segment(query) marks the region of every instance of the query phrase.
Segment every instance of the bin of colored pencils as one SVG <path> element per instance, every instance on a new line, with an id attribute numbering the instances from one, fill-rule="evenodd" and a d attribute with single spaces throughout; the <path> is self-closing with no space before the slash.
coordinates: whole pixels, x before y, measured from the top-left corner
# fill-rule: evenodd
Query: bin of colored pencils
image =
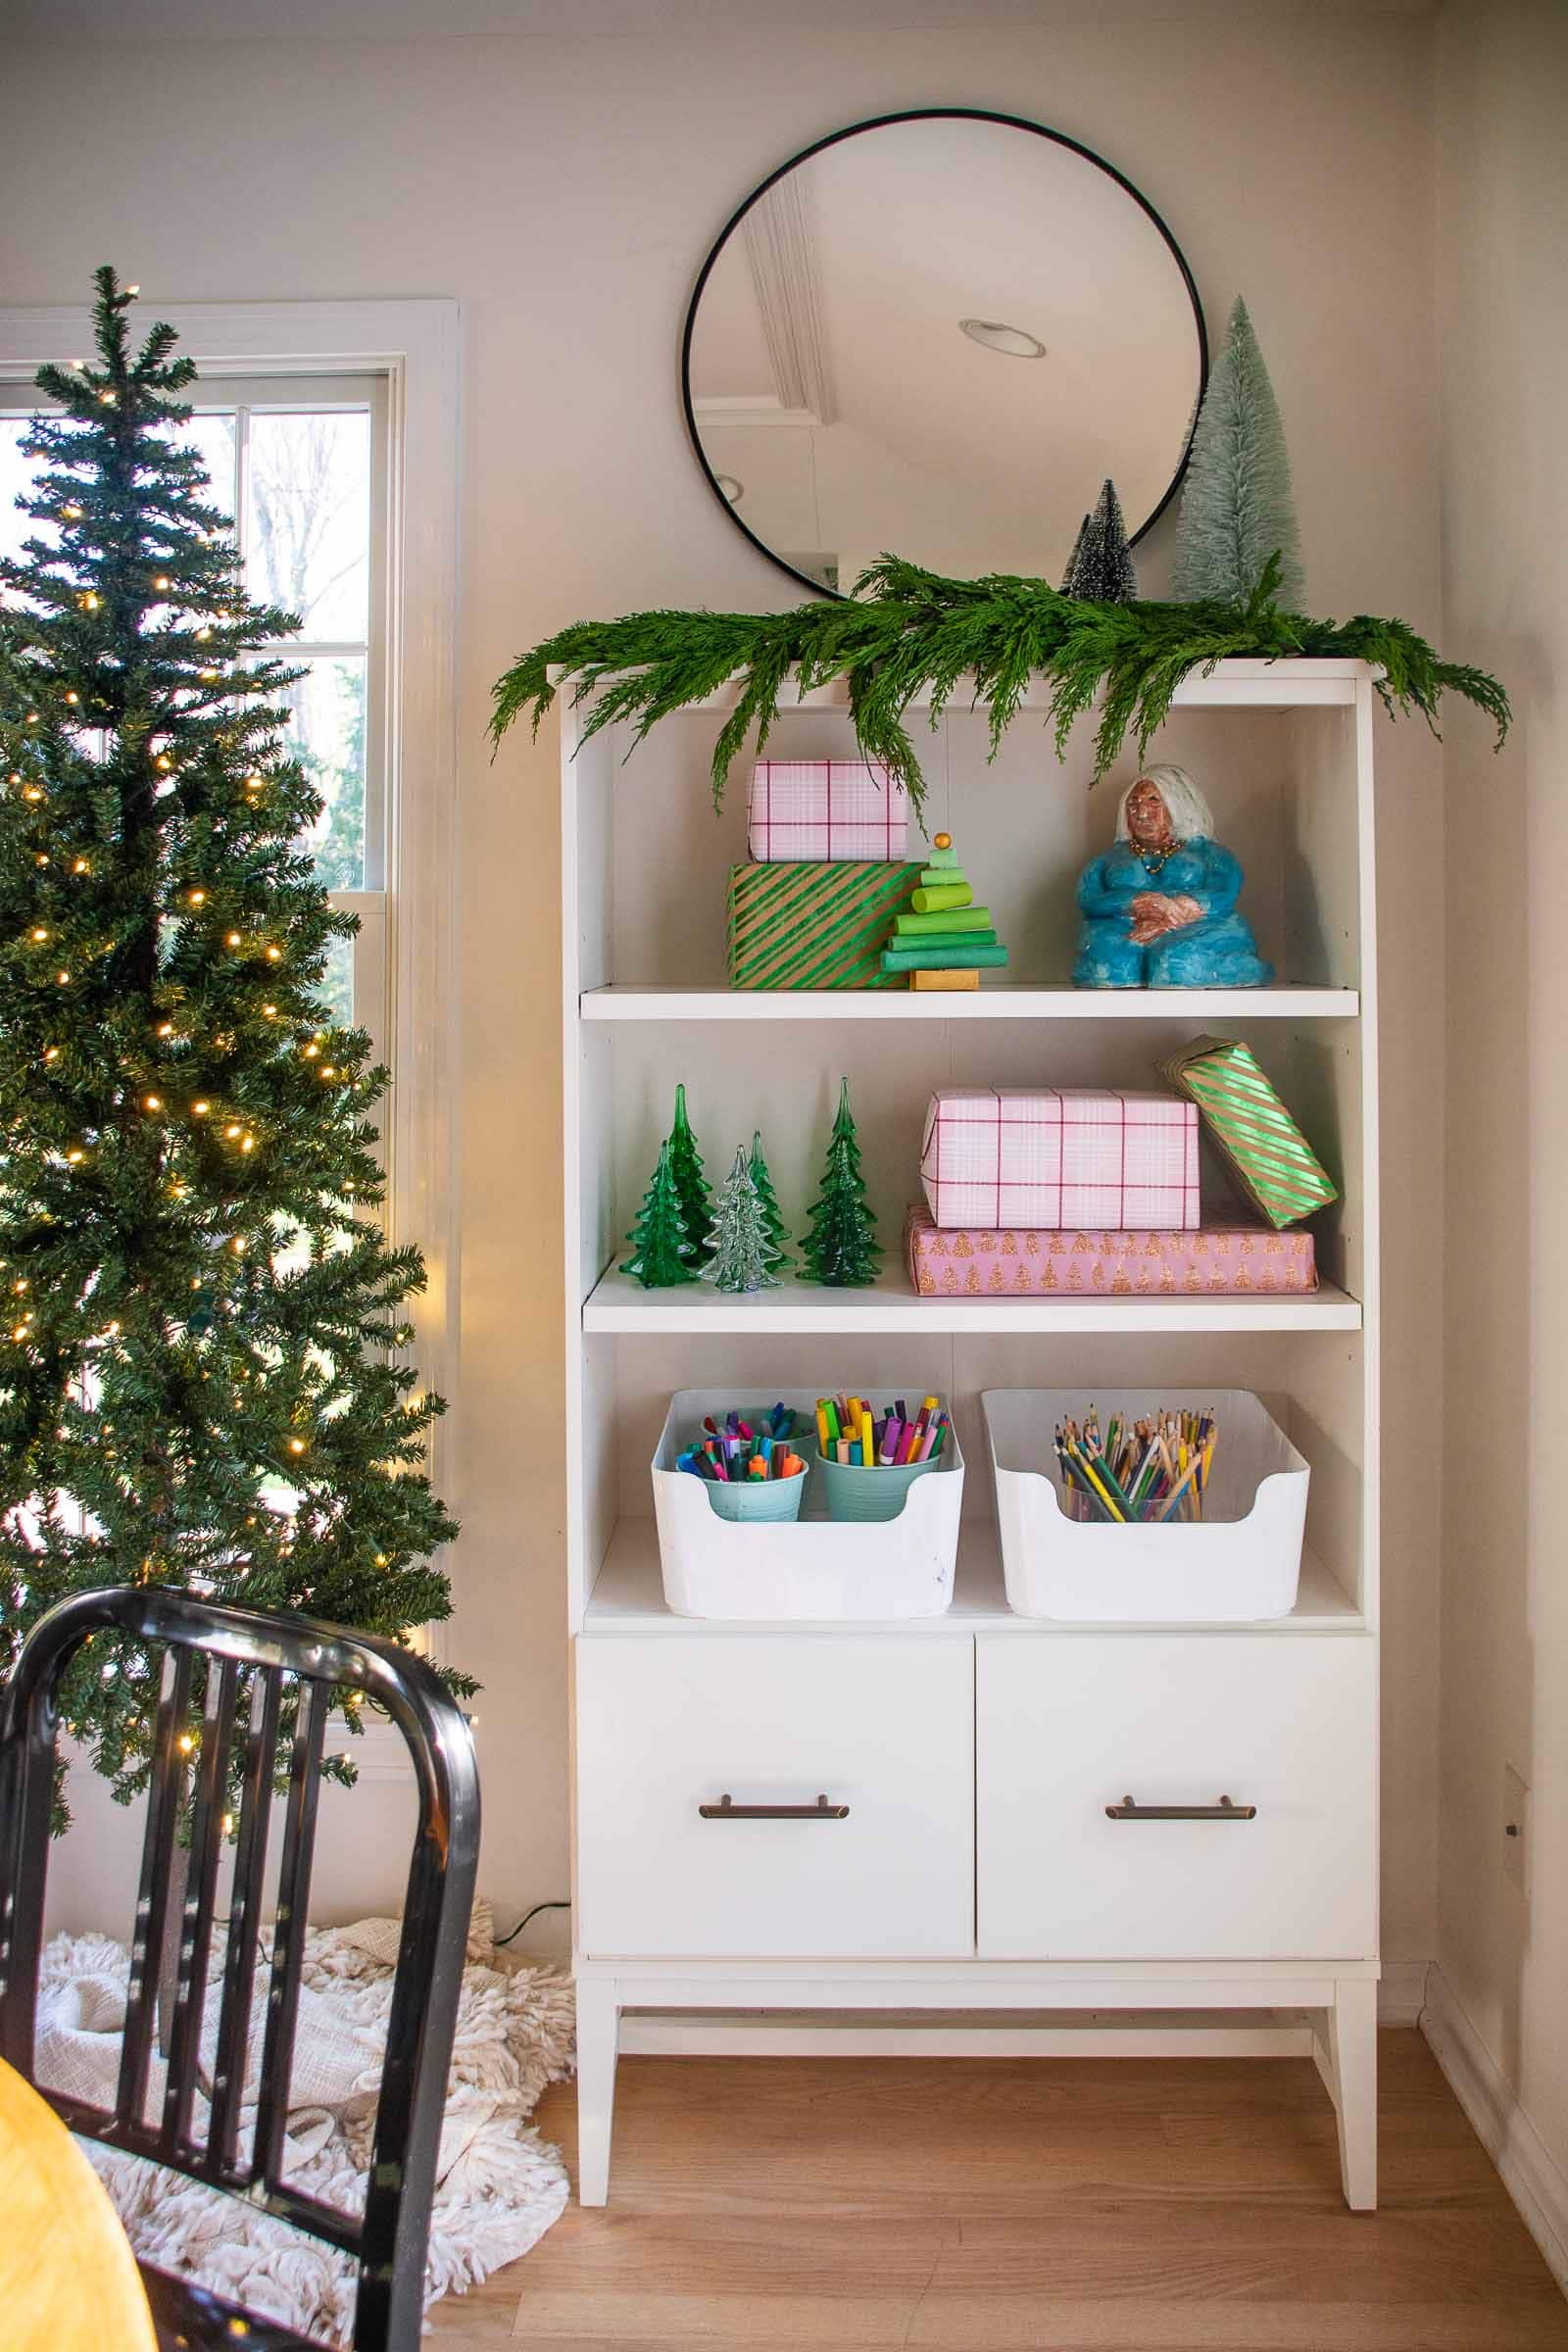
<path id="1" fill-rule="evenodd" d="M 1237 1390 L 1190 1394 L 1148 1391 L 992 1390 L 981 1400 L 990 1446 L 1008 1608 L 1024 1616 L 1105 1624 L 1249 1624 L 1286 1618 L 1298 1604 L 1310 1465 L 1257 1396 Z"/>

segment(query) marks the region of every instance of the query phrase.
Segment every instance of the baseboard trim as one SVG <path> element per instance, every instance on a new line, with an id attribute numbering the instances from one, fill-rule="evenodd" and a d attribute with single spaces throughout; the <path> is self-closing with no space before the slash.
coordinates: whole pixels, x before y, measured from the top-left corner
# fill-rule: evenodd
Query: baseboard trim
<path id="1" fill-rule="evenodd" d="M 1385 2028 L 1412 2028 L 1418 2025 L 1426 2000 L 1430 1962 L 1422 1961 L 1384 1961 L 1379 1984 L 1377 2009 L 1379 2026 Z"/>
<path id="2" fill-rule="evenodd" d="M 1548 2151 L 1442 1972 L 1435 1964 L 1428 1973 L 1426 2004 L 1419 2025 L 1444 2074 L 1564 2293 L 1568 2295 L 1568 2176 Z"/>

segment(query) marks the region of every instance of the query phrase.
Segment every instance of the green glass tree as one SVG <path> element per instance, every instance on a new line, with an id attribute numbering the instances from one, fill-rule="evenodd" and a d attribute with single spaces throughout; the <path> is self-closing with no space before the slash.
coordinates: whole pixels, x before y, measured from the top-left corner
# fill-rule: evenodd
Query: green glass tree
<path id="1" fill-rule="evenodd" d="M 1077 600 L 1103 603 L 1132 602 L 1137 596 L 1136 574 L 1120 505 L 1112 480 L 1105 479 L 1094 514 L 1086 517 L 1062 590 Z"/>
<path id="2" fill-rule="evenodd" d="M 708 1254 L 707 1237 L 713 1220 L 712 1193 L 706 1178 L 703 1161 L 688 1119 L 684 1084 L 676 1084 L 674 1119 L 668 1141 L 672 1173 L 686 1230 L 696 1249 L 696 1263 L 700 1266 Z"/>
<path id="3" fill-rule="evenodd" d="M 281 693 L 295 674 L 259 650 L 298 624 L 246 599 L 225 517 L 205 504 L 201 463 L 170 435 L 191 413 L 180 396 L 196 371 L 161 324 L 131 353 L 125 292 L 108 269 L 98 271 L 94 361 L 43 368 L 36 382 L 61 413 L 36 420 L 23 448 L 42 468 L 24 508 L 44 529 L 0 569 L 9 597 L 0 619 L 0 1273 L 10 1309 L 0 1339 L 0 1671 L 41 1611 L 71 1592 L 129 1582 L 180 1586 L 265 1608 L 303 1611 L 394 1639 L 450 1612 L 450 1587 L 429 1556 L 457 1532 L 422 1468 L 427 1431 L 442 1401 L 417 1390 L 407 1303 L 426 1279 L 417 1250 L 389 1248 L 376 1215 L 384 1194 L 368 1116 L 386 1082 L 363 1031 L 335 1026 L 319 1002 L 328 952 L 356 923 L 334 912 L 300 842 L 322 807 L 298 763 L 282 756 Z M 156 1696 L 157 1660 L 126 1650 L 110 1669 L 84 1649 L 67 1681 L 64 1713 L 122 1797 L 145 1781 Z"/>
<path id="4" fill-rule="evenodd" d="M 1305 590 L 1288 454 L 1278 405 L 1245 302 L 1238 297 L 1231 314 L 1225 345 L 1210 375 L 1197 424 L 1183 490 L 1171 589 L 1174 601 L 1246 603 L 1259 583 L 1271 554 L 1282 561 L 1274 601 L 1285 612 L 1299 612 L 1304 606 Z"/>
<path id="5" fill-rule="evenodd" d="M 645 1287 L 669 1287 L 697 1280 L 697 1249 L 689 1237 L 681 1211 L 671 1166 L 670 1145 L 667 1141 L 661 1146 L 659 1159 L 634 1225 L 625 1237 L 635 1245 L 633 1254 L 622 1262 L 622 1270 L 635 1277 Z"/>
<path id="6" fill-rule="evenodd" d="M 770 1254 L 769 1262 L 774 1271 L 791 1268 L 794 1264 L 788 1249 L 789 1239 L 762 1150 L 760 1132 L 756 1131 L 749 1163 L 749 1171 L 761 1207 Z"/>
<path id="7" fill-rule="evenodd" d="M 768 1235 L 761 1203 L 750 1173 L 744 1147 L 738 1147 L 732 1171 L 721 1188 L 712 1226 L 707 1238 L 710 1256 L 701 1278 L 726 1293 L 746 1293 L 779 1285 L 770 1265 Z"/>
<path id="8" fill-rule="evenodd" d="M 820 1196 L 809 1211 L 809 1227 L 802 1242 L 806 1280 L 831 1287 L 861 1287 L 874 1281 L 884 1256 L 875 1237 L 876 1218 L 865 1202 L 857 1131 L 849 1106 L 848 1080 L 841 1080 L 841 1096 L 828 1146 Z"/>

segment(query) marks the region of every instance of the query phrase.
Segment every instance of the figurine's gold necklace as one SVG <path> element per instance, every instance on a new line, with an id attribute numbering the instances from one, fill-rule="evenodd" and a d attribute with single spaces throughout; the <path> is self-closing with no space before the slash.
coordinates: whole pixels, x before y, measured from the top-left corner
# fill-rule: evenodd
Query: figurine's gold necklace
<path id="1" fill-rule="evenodd" d="M 1161 848 L 1138 848 L 1136 853 L 1152 878 L 1158 878 L 1180 845 L 1174 841 Z"/>

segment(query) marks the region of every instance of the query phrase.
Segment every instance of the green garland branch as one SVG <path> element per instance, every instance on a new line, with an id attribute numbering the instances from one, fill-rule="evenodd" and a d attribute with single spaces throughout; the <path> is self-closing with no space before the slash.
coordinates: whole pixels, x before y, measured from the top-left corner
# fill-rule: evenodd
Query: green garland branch
<path id="1" fill-rule="evenodd" d="M 710 782 L 717 809 L 728 772 L 754 729 L 761 752 L 793 672 L 800 696 L 844 677 L 859 748 L 903 781 L 918 813 L 924 786 L 905 716 L 917 698 L 927 695 L 932 727 L 960 689 L 988 712 L 992 757 L 1019 710 L 1034 675 L 1051 681 L 1051 716 L 1058 757 L 1079 717 L 1102 701 L 1095 742 L 1095 780 L 1107 772 L 1131 735 L 1142 759 L 1187 674 L 1231 657 L 1353 659 L 1379 665 L 1378 691 L 1391 716 L 1418 710 L 1435 732 L 1443 694 L 1458 693 L 1492 717 L 1500 749 L 1511 717 L 1505 689 L 1475 666 L 1446 662 L 1404 621 L 1360 615 L 1340 623 L 1282 612 L 1274 602 L 1280 562 L 1272 558 L 1251 599 L 1243 604 L 1088 603 L 1061 594 L 1044 581 L 999 575 L 959 583 L 886 555 L 863 574 L 850 600 L 815 601 L 777 615 L 658 611 L 566 627 L 519 659 L 496 683 L 490 733 L 495 747 L 517 718 L 529 713 L 535 731 L 555 699 L 552 668 L 569 675 L 574 706 L 589 705 L 586 735 L 622 720 L 634 723 L 634 745 L 666 715 L 738 680 L 738 696 L 713 748 Z"/>

